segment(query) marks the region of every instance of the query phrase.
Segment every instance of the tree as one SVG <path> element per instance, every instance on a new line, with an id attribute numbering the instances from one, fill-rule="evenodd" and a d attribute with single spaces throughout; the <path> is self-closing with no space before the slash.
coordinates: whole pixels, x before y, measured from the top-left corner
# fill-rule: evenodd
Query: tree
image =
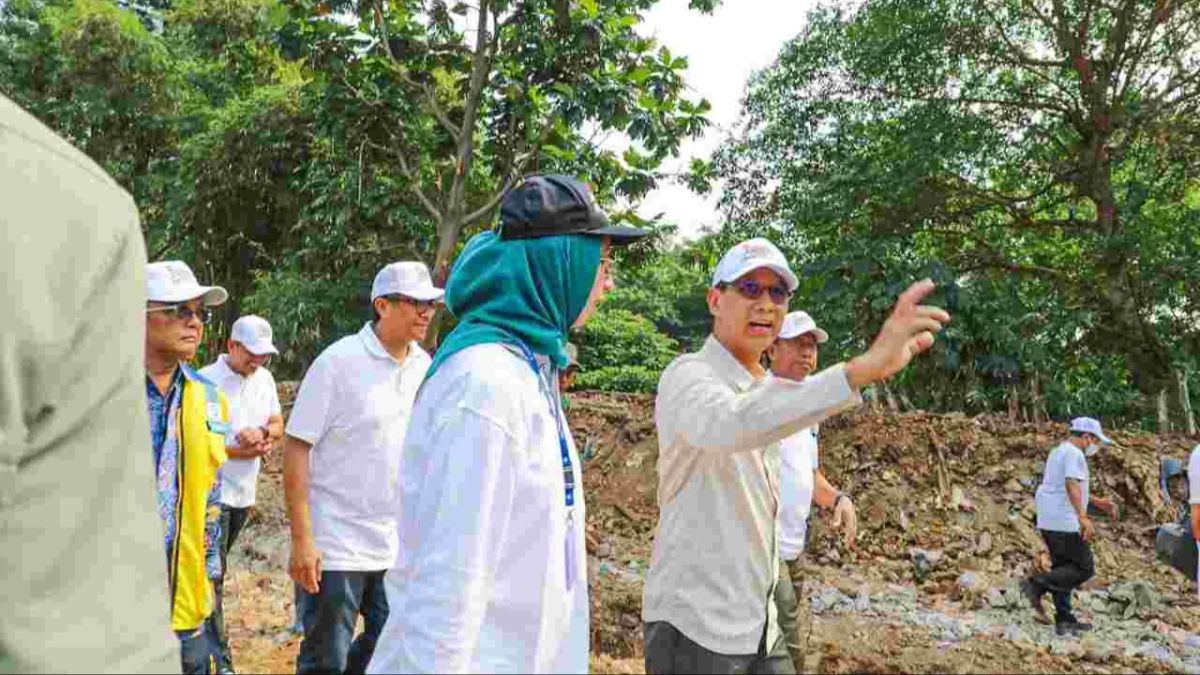
<path id="1" fill-rule="evenodd" d="M 1172 366 L 1194 350 L 1199 313 L 1196 279 L 1200 213 L 1187 205 L 1193 191 L 1200 126 L 1200 5 L 1126 0 L 868 0 L 852 10 L 828 7 L 812 12 L 806 32 L 786 46 L 775 65 L 756 76 L 746 102 L 747 132 L 717 160 L 728 189 L 724 200 L 733 218 L 752 227 L 773 227 L 790 247 L 811 257 L 862 263 L 943 263 L 952 277 L 1038 280 L 1060 308 L 1050 315 L 1073 318 L 1080 334 L 1057 348 L 1084 347 L 1096 354 L 1120 354 L 1137 388 L 1152 397 L 1173 382 Z"/>

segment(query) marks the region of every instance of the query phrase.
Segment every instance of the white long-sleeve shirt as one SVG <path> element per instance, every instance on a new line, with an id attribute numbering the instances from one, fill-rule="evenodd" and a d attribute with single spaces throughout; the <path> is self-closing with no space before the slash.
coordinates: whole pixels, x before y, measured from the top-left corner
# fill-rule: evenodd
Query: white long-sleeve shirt
<path id="1" fill-rule="evenodd" d="M 659 520 L 644 592 L 643 618 L 646 622 L 665 621 L 705 648 L 723 654 L 755 654 L 765 631 L 768 650 L 779 635 L 772 595 L 779 567 L 779 441 L 861 402 L 858 392 L 849 387 L 842 364 L 797 382 L 768 374 L 756 379 L 711 335 L 698 353 L 683 355 L 670 364 L 660 379 L 655 413 L 659 447 Z"/>
<path id="2" fill-rule="evenodd" d="M 587 672 L 589 631 L 584 526 L 585 511 L 578 457 L 563 418 L 576 488 L 570 523 L 564 500 L 564 477 L 555 415 L 527 361 L 519 353 L 497 344 L 473 345 L 449 358 L 424 385 L 414 409 L 400 471 L 400 553 L 385 580 L 390 613 L 367 671 L 371 673 L 402 672 Z M 556 378 L 547 378 L 553 400 L 557 402 Z M 573 580 L 568 589 L 568 562 Z"/>

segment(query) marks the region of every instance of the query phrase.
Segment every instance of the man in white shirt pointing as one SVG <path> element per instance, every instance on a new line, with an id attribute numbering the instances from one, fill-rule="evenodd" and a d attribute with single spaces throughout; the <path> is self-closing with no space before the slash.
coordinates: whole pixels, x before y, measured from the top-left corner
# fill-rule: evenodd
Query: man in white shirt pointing
<path id="1" fill-rule="evenodd" d="M 682 355 L 669 365 L 660 379 L 655 411 L 659 446 L 659 519 L 644 594 L 645 663 L 648 673 L 792 673 L 794 668 L 778 628 L 773 598 L 779 564 L 779 441 L 859 403 L 861 387 L 899 372 L 919 353 L 929 348 L 949 315 L 941 309 L 917 304 L 936 287 L 927 279 L 906 289 L 869 350 L 861 355 L 797 382 L 770 376 L 760 364 L 765 351 L 774 343 L 798 282 L 780 251 L 766 239 L 751 239 L 731 248 L 718 263 L 707 298 L 714 331 L 698 353 Z"/>

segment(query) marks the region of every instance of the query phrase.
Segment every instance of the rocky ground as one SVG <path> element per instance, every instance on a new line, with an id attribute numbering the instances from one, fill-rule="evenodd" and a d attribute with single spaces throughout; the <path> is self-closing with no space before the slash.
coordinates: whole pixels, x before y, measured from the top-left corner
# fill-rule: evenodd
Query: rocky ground
<path id="1" fill-rule="evenodd" d="M 923 414 L 885 415 L 868 412 L 831 421 L 821 429 L 822 462 L 831 481 L 854 496 L 861 521 L 857 550 L 847 550 L 818 514 L 814 524 L 806 584 L 812 607 L 807 672 L 1200 672 L 1200 605 L 1193 582 L 1154 559 L 1154 526 L 1170 516 L 1157 489 L 1159 456 L 1184 456 L 1194 440 L 1115 433 L 1122 447 L 1105 450 L 1093 460 L 1094 494 L 1114 497 L 1123 510 L 1118 522 L 1098 518 L 1097 575 L 1076 598 L 1080 613 L 1097 628 L 1084 638 L 1055 638 L 1052 627 L 1037 623 L 1016 592 L 1016 581 L 1047 561 L 1033 522 L 1032 500 L 1045 455 L 1063 432 L 1059 426 L 1013 424 L 1004 419 Z M 641 591 L 657 514 L 653 400 L 642 395 L 575 394 L 571 426 L 584 453 L 592 611 L 592 665 L 595 672 L 642 673 Z M 271 457 L 261 480 L 258 510 L 232 557 L 226 611 L 237 664 L 242 672 L 292 672 L 297 640 L 292 632 L 292 585 L 286 574 L 287 540 L 278 457 Z"/>

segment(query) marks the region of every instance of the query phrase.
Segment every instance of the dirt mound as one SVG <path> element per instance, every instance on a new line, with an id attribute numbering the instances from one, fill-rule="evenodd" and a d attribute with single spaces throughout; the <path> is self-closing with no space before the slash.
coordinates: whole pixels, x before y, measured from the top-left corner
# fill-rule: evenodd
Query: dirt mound
<path id="1" fill-rule="evenodd" d="M 853 496 L 859 511 L 859 546 L 849 551 L 820 515 L 814 517 L 809 551 L 814 576 L 842 588 L 852 596 L 873 584 L 913 585 L 924 599 L 946 599 L 965 609 L 1011 604 L 1002 589 L 1037 566 L 1046 565 L 1044 546 L 1034 524 L 1033 498 L 1047 453 L 1064 435 L 1062 424 L 1015 424 L 1005 418 L 917 413 L 898 415 L 863 412 L 831 419 L 820 432 L 822 466 L 833 483 Z M 638 658 L 641 653 L 641 588 L 658 513 L 655 499 L 657 449 L 651 396 L 574 393 L 570 420 L 579 447 L 586 449 L 584 480 L 588 502 L 589 553 L 592 557 L 593 651 L 617 658 Z M 1098 574 L 1086 588 L 1104 587 L 1119 580 L 1142 580 L 1154 588 L 1163 602 L 1154 616 L 1181 630 L 1200 630 L 1191 581 L 1154 560 L 1153 537 L 1157 523 L 1170 517 L 1158 489 L 1160 456 L 1182 456 L 1194 440 L 1115 432 L 1119 447 L 1106 448 L 1092 460 L 1093 495 L 1112 497 L 1122 512 L 1116 523 L 1097 516 L 1099 538 L 1095 546 Z M 835 639 L 829 643 L 829 670 L 867 663 L 845 659 L 856 646 Z M 1019 670 L 1035 670 L 1055 664 L 1054 659 L 1025 659 Z M 863 654 L 863 659 L 885 664 L 884 654 Z M 998 660 L 988 667 L 1003 669 L 1008 661 Z"/>
<path id="2" fill-rule="evenodd" d="M 814 613 L 811 670 L 822 672 L 1061 672 L 1168 671 L 1200 667 L 1200 660 L 1180 661 L 1189 653 L 1200 659 L 1200 614 L 1191 582 L 1153 558 L 1153 529 L 1168 513 L 1158 491 L 1158 461 L 1162 455 L 1183 456 L 1194 440 L 1115 432 L 1120 448 L 1107 448 L 1091 460 L 1094 495 L 1114 497 L 1122 511 L 1119 522 L 1098 518 L 1097 576 L 1077 603 L 1088 611 L 1119 610 L 1098 624 L 1098 641 L 1069 643 L 1052 640 L 1046 627 L 1031 623 L 1026 610 L 1015 610 L 1004 588 L 1036 565 L 1043 546 L 1033 524 L 1033 498 L 1046 454 L 1064 433 L 1061 425 L 1014 424 L 1003 418 L 924 414 L 886 415 L 867 412 L 833 418 L 820 429 L 822 466 L 833 483 L 853 496 L 860 515 L 859 547 L 847 551 L 821 514 L 814 516 L 809 562 Z M 573 394 L 569 417 L 583 462 L 592 611 L 592 670 L 599 672 L 642 672 L 641 592 L 657 517 L 657 445 L 651 396 L 583 392 Z M 288 545 L 278 451 L 265 462 L 255 517 L 235 552 L 230 634 L 240 662 L 261 670 L 290 669 L 297 642 L 291 627 L 291 585 L 286 572 Z M 1151 590 L 1157 602 L 1127 618 L 1128 604 L 1119 604 L 1131 583 Z M 295 390 L 295 383 L 280 383 L 286 411 Z"/>

